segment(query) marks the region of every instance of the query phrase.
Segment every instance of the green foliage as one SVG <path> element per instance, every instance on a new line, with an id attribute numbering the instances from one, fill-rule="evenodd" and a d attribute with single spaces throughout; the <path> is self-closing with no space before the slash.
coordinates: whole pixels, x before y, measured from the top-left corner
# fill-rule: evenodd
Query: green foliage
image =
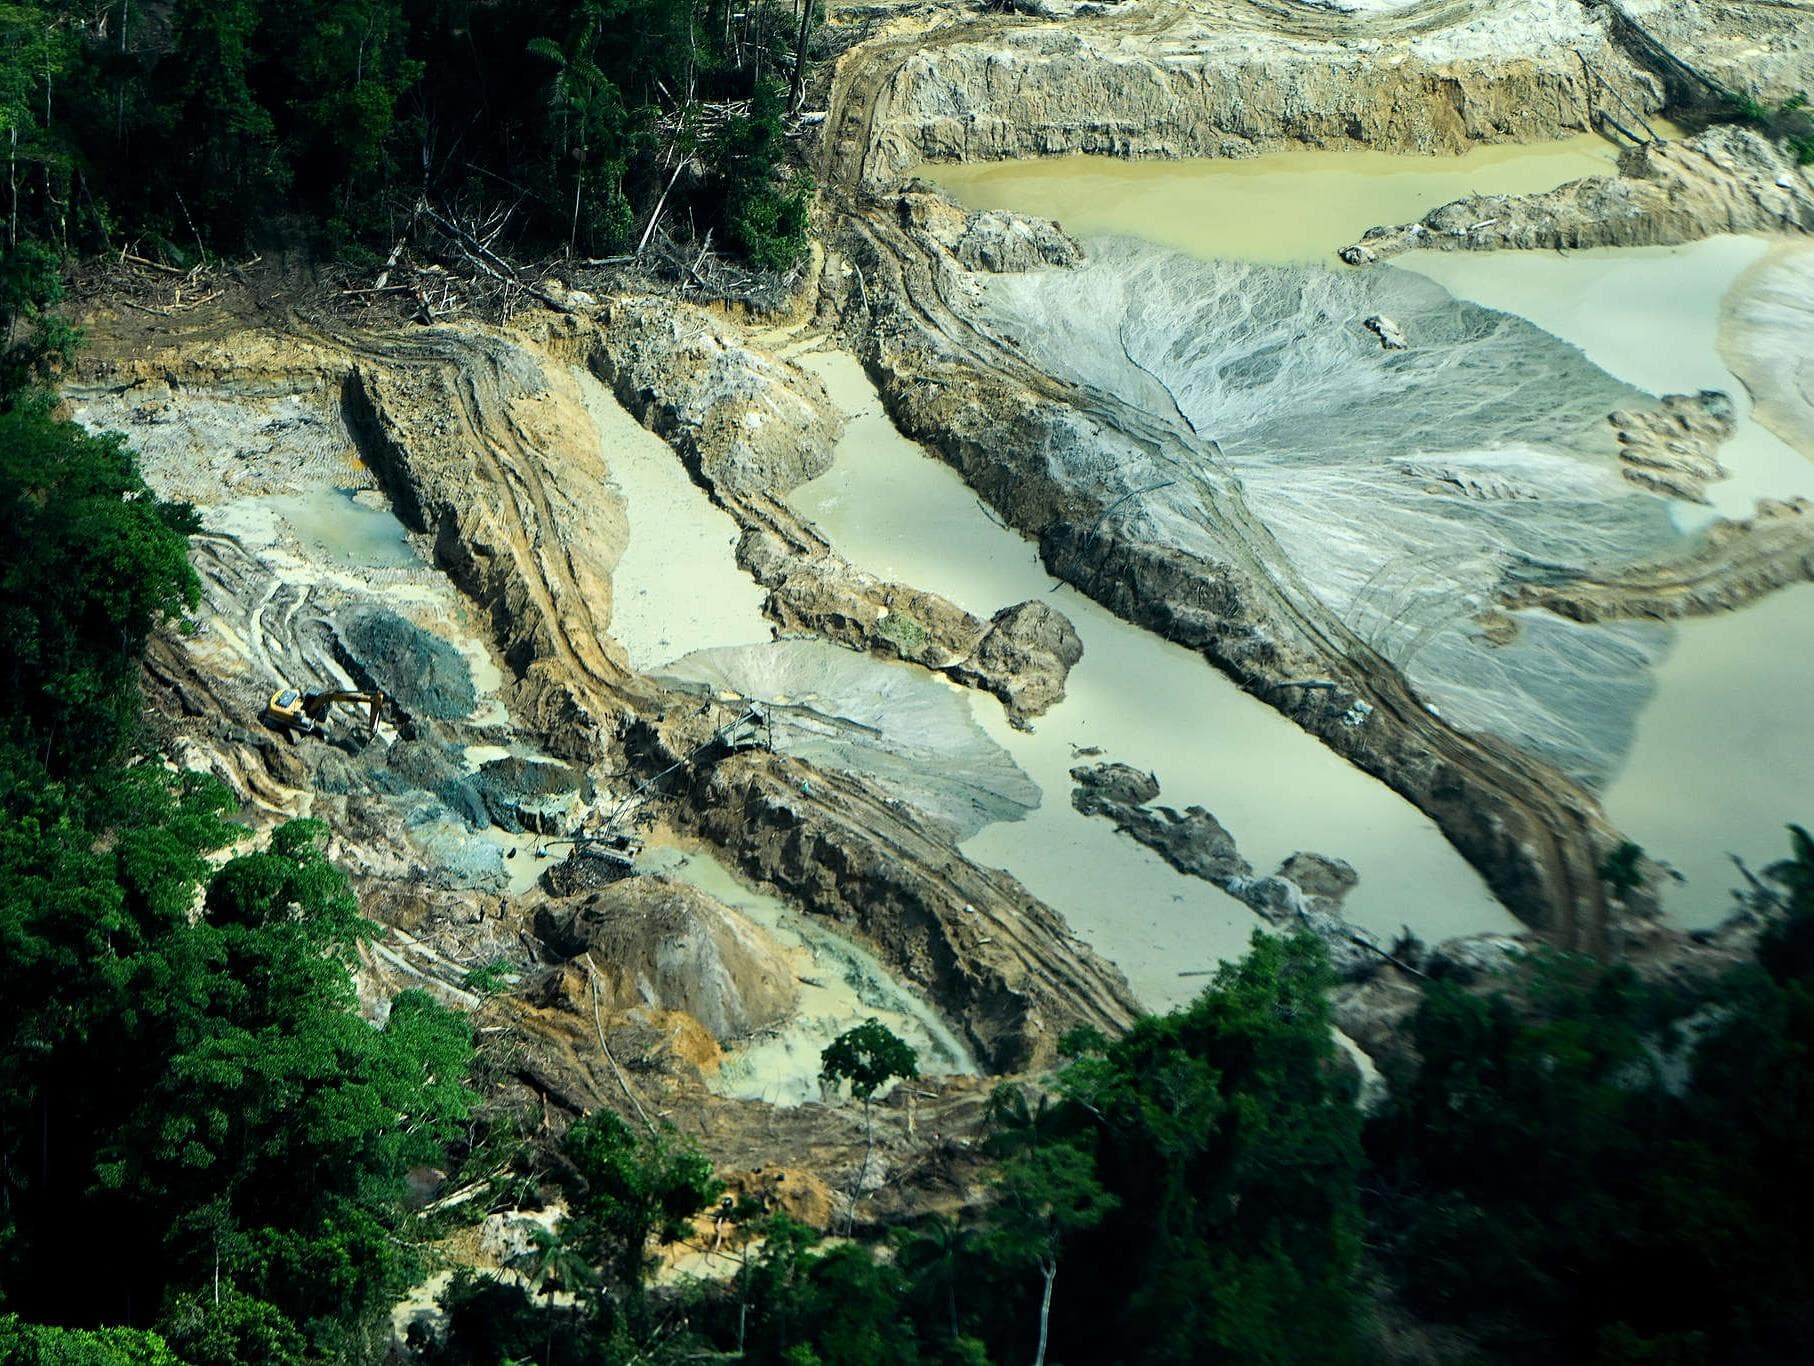
<path id="1" fill-rule="evenodd" d="M 821 1077 L 836 1086 L 848 1085 L 853 1096 L 867 1103 L 883 1085 L 892 1080 L 918 1078 L 917 1057 L 912 1048 L 873 1018 L 840 1035 L 822 1050 Z"/>
<path id="2" fill-rule="evenodd" d="M 110 2 L 78 15 L 56 0 L 0 5 L 0 112 L 11 171 L 0 240 L 0 287 L 42 279 L 35 242 L 59 264 L 73 250 L 116 246 L 122 232 L 148 253 L 185 266 L 205 255 L 306 236 L 338 253 L 388 249 L 422 197 L 480 215 L 497 205 L 511 245 L 592 255 L 626 250 L 659 209 L 679 236 L 707 232 L 766 268 L 784 269 L 802 254 L 811 183 L 783 173 L 782 98 L 772 74 L 788 65 L 791 16 L 775 5 L 733 7 L 720 0 L 496 0 L 480 6 L 445 0 L 173 0 L 160 6 Z M 55 291 L 34 287 L 6 313 L 16 372 L 67 347 L 50 311 Z M 721 151 L 701 149 L 702 101 L 738 100 L 757 95 L 751 117 L 730 120 Z"/>
<path id="3" fill-rule="evenodd" d="M 1379 1175 L 1378 1226 L 1391 1276 L 1418 1313 L 1465 1327 L 1498 1354 L 1605 1362 L 1803 1359 L 1814 1349 L 1813 1163 L 1805 1140 L 1814 1119 L 1814 841 L 1792 828 L 1792 858 L 1764 875 L 1780 892 L 1761 907 L 1772 923 L 1759 943 L 1759 964 L 1686 998 L 1641 982 L 1630 970 L 1559 957 L 1536 960 L 1497 994 L 1479 996 L 1442 983 L 1431 988 L 1412 1028 L 1421 1066 L 1393 1082 L 1393 1104 L 1368 1130 Z"/>
<path id="4" fill-rule="evenodd" d="M 217 1301 L 207 1292 L 192 1292 L 177 1297 L 161 1317 L 158 1325 L 167 1341 L 186 1366 L 242 1366 L 255 1362 L 263 1366 L 304 1366 L 309 1359 L 305 1339 L 295 1325 L 276 1306 L 229 1289 Z"/>
<path id="5" fill-rule="evenodd" d="M 0 1031 L 14 1045 L 0 1054 L 0 1197 L 14 1214 L 13 1236 L 0 1251 L 0 1283 L 17 1303 L 56 1308 L 73 1319 L 121 1313 L 121 1303 L 91 1297 L 61 1269 L 78 1256 L 100 1281 L 150 1309 L 172 1296 L 171 1336 L 224 1360 L 239 1339 L 282 1345 L 300 1331 L 312 1351 L 343 1351 L 415 1273 L 407 1245 L 398 1239 L 406 1171 L 439 1160 L 469 1108 L 463 1078 L 471 1050 L 467 1023 L 416 992 L 396 998 L 381 1029 L 361 1019 L 343 957 L 362 928 L 343 878 L 322 856 L 320 827 L 302 822 L 277 830 L 266 853 L 244 856 L 213 875 L 205 856 L 238 833 L 220 819 L 227 797 L 216 783 L 145 764 L 79 795 L 49 784 L 12 808 L 0 840 L 0 938 L 10 966 Z M 198 1321 L 191 1293 L 218 1275 L 232 1298 L 230 1319 Z M 108 1227 L 105 1244 L 88 1246 L 84 1229 Z M 227 913 L 190 919 L 197 900 Z"/>
<path id="6" fill-rule="evenodd" d="M 140 654 L 153 627 L 199 602 L 199 583 L 186 557 L 185 535 L 195 524 L 189 508 L 159 503 L 140 478 L 132 455 L 118 436 L 93 436 L 51 415 L 49 398 L 25 393 L 0 414 L 0 542 L 14 549 L 0 565 L 0 738 L 37 745 L 42 758 L 55 769 L 82 768 L 116 757 L 135 728 L 138 714 L 136 679 Z"/>
<path id="7" fill-rule="evenodd" d="M 808 213 L 814 185 L 803 172 L 783 176 L 779 170 L 785 150 L 782 91 L 778 82 L 763 80 L 758 82 L 748 117 L 726 123 L 712 150 L 712 163 L 723 184 L 723 222 L 731 241 L 756 264 L 770 270 L 786 270 L 798 262 L 806 252 Z"/>
<path id="8" fill-rule="evenodd" d="M 1599 877 L 1607 883 L 1615 896 L 1622 899 L 1641 884 L 1640 866 L 1645 854 L 1642 847 L 1627 840 L 1606 856 L 1598 870 Z"/>
<path id="9" fill-rule="evenodd" d="M 746 1327 L 745 1356 L 752 1363 L 870 1363 L 887 1366 L 917 1362 L 915 1330 L 904 1309 L 902 1280 L 895 1269 L 858 1244 L 840 1243 L 823 1249 L 815 1232 L 782 1213 L 764 1222 L 762 1251 L 751 1270 L 747 1291 L 752 1310 Z"/>
<path id="10" fill-rule="evenodd" d="M 181 1361 L 158 1334 L 122 1328 L 113 1328 L 90 1331 L 23 1323 L 14 1315 L 0 1316 L 0 1366 L 203 1366 Z"/>
<path id="11" fill-rule="evenodd" d="M 1782 139 L 1801 165 L 1814 164 L 1814 119 L 1809 113 L 1810 100 L 1806 92 L 1799 92 L 1772 106 L 1747 93 L 1727 91 L 1723 97 L 1727 112 L 1733 119 L 1754 124 L 1772 136 Z"/>
<path id="12" fill-rule="evenodd" d="M 566 1180 L 572 1214 L 563 1226 L 562 1238 L 601 1274 L 600 1284 L 628 1308 L 633 1319 L 641 1313 L 650 1238 L 666 1243 L 684 1237 L 691 1218 L 717 1197 L 722 1188 L 712 1175 L 710 1163 L 668 1129 L 640 1135 L 612 1112 L 598 1112 L 573 1124 L 560 1148 L 570 1168 Z"/>
<path id="13" fill-rule="evenodd" d="M 1361 1158 L 1352 1079 L 1337 1063 L 1325 993 L 1330 973 L 1319 943 L 1307 935 L 1278 938 L 1257 934 L 1247 958 L 1220 970 L 1211 988 L 1183 1012 L 1140 1021 L 1128 1034 L 1077 1060 L 1060 1078 L 1070 1111 L 1062 1120 L 1095 1138 L 1098 1177 L 1121 1206 L 1080 1249 L 1100 1271 L 1086 1310 L 1071 1312 L 1065 1342 L 1084 1335 L 1095 1351 L 1113 1351 L 1116 1341 L 1145 1361 L 1339 1361 L 1352 1355 L 1354 1276 L 1361 1229 L 1355 1184 Z"/>

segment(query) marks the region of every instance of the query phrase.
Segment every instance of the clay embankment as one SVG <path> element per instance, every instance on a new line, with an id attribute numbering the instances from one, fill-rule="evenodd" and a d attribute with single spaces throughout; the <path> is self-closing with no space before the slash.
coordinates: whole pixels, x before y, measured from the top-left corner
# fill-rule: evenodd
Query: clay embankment
<path id="1" fill-rule="evenodd" d="M 1068 621 L 1045 603 L 1033 601 L 1006 606 L 986 622 L 933 593 L 875 577 L 854 568 L 788 508 L 781 495 L 829 467 L 838 420 L 818 380 L 798 367 L 757 351 L 720 318 L 672 300 L 630 299 L 609 302 L 589 324 L 550 324 L 549 342 L 578 356 L 640 421 L 670 442 L 698 483 L 740 524 L 739 563 L 770 593 L 764 610 L 783 632 L 818 636 L 880 656 L 914 663 L 995 695 L 1021 726 L 1064 697 L 1064 679 L 1082 650 Z"/>

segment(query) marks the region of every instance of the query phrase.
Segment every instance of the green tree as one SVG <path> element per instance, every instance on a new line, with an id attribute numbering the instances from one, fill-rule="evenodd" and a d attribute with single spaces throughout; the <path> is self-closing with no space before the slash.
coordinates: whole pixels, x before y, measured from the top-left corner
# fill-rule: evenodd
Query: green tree
<path id="1" fill-rule="evenodd" d="M 18 743 L 30 736 L 44 763 L 56 770 L 87 767 L 116 757 L 136 727 L 139 707 L 136 682 L 140 655 L 152 629 L 199 602 L 199 583 L 186 557 L 185 534 L 197 525 L 188 507 L 160 503 L 144 484 L 132 455 L 118 436 L 93 436 L 51 415 L 49 397 L 27 394 L 0 413 L 0 542 L 14 549 L 0 565 L 0 734 Z"/>
<path id="2" fill-rule="evenodd" d="M 262 1366 L 304 1366 L 308 1359 L 307 1343 L 299 1329 L 275 1306 L 230 1289 L 216 1296 L 208 1291 L 186 1293 L 177 1297 L 160 1317 L 158 1328 L 185 1366 L 244 1366 L 255 1362 Z"/>
<path id="3" fill-rule="evenodd" d="M 1043 1278 L 1035 1366 L 1045 1366 L 1053 1290 L 1062 1251 L 1074 1234 L 1096 1227 L 1120 1202 L 1097 1182 L 1091 1154 L 1063 1142 L 1029 1148 L 1008 1159 L 994 1177 L 999 1196 L 991 1212 L 991 1244 L 997 1256 L 1008 1265 L 1033 1265 Z"/>
<path id="4" fill-rule="evenodd" d="M 0 1316 L 0 1366 L 190 1366 L 178 1358 L 158 1334 L 119 1328 L 91 1331 L 24 1323 L 15 1315 Z"/>
<path id="5" fill-rule="evenodd" d="M 639 1136 L 616 1114 L 603 1110 L 577 1121 L 562 1140 L 561 1152 L 569 1167 L 565 1180 L 572 1212 L 563 1226 L 563 1239 L 601 1271 L 600 1288 L 613 1293 L 627 1313 L 631 1332 L 641 1332 L 646 1325 L 645 1284 L 651 1238 L 667 1244 L 687 1235 L 691 1219 L 722 1191 L 705 1157 L 682 1143 L 670 1128 Z"/>
<path id="6" fill-rule="evenodd" d="M 794 265 L 806 252 L 808 212 L 814 186 L 804 172 L 784 176 L 780 170 L 786 146 L 783 124 L 783 98 L 779 84 L 765 78 L 757 82 L 748 117 L 725 123 L 712 150 L 712 165 L 723 186 L 723 224 L 732 243 L 760 268 L 784 271 Z"/>
<path id="7" fill-rule="evenodd" d="M 865 1148 L 862 1164 L 853 1180 L 847 1223 L 854 1226 L 856 1204 L 866 1179 L 873 1148 L 873 1125 L 872 1102 L 877 1091 L 892 1080 L 918 1078 L 917 1056 L 911 1047 L 872 1017 L 864 1023 L 840 1035 L 822 1050 L 821 1079 L 835 1086 L 848 1086 L 852 1095 L 864 1104 Z"/>
<path id="8" fill-rule="evenodd" d="M 1094 1138 L 1098 1179 L 1121 1204 L 1082 1245 L 1099 1271 L 1090 1299 L 1068 1318 L 1084 1350 L 1179 1362 L 1339 1361 L 1353 1356 L 1354 1277 L 1361 1229 L 1355 1182 L 1361 1159 L 1354 1078 L 1336 1053 L 1326 992 L 1331 977 L 1322 947 L 1308 934 L 1279 937 L 1256 933 L 1246 959 L 1220 969 L 1210 988 L 1185 1010 L 1140 1021 L 1121 1038 L 1071 1040 L 1083 1052 L 1058 1081 L 1069 1102 L 1062 1124 Z"/>
<path id="9" fill-rule="evenodd" d="M 171 13 L 172 49 L 164 65 L 164 79 L 171 93 L 158 104 L 165 155 L 178 170 L 175 211 L 186 241 L 209 226 L 234 244 L 244 241 L 253 225 L 277 203 L 290 184 L 290 169 L 280 145 L 275 120 L 252 86 L 260 54 L 263 7 L 255 0 L 177 0 Z"/>
<path id="10" fill-rule="evenodd" d="M 268 21 L 272 31 L 264 46 L 287 54 L 277 67 L 275 89 L 264 99 L 285 126 L 299 188 L 328 213 L 335 235 L 352 236 L 381 226 L 382 198 L 398 176 L 395 143 L 398 103 L 422 77 L 423 65 L 407 54 L 408 27 L 400 0 L 306 0 L 277 8 Z"/>
<path id="11" fill-rule="evenodd" d="M 962 1338 L 957 1289 L 980 1250 L 977 1232 L 958 1215 L 948 1218 L 934 1214 L 927 1222 L 896 1235 L 896 1262 L 915 1297 L 944 1311 L 950 1344 L 955 1344 Z"/>

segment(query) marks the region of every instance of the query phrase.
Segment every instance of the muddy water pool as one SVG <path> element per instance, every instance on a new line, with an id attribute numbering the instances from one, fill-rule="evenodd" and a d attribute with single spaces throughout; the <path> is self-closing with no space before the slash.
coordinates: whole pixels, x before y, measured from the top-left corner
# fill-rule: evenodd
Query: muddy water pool
<path id="1" fill-rule="evenodd" d="M 1070 805 L 1070 767 L 1094 761 L 1082 749 L 1156 773 L 1169 806 L 1206 806 L 1233 833 L 1243 855 L 1263 873 L 1300 848 L 1348 859 L 1361 877 L 1346 906 L 1351 919 L 1390 940 L 1405 923 L 1430 940 L 1516 926 L 1427 817 L 1210 668 L 1200 657 L 1123 621 L 1068 586 L 1056 587 L 1028 542 L 990 520 L 956 472 L 895 431 L 858 362 L 844 352 L 802 356 L 850 419 L 831 471 L 797 490 L 789 501 L 859 567 L 944 594 L 979 616 L 1038 596 L 1068 615 L 1084 643 L 1084 656 L 1069 677 L 1066 699 L 1025 733 L 1010 726 L 994 698 L 967 693 L 977 720 L 1038 784 L 1044 799 L 1022 822 L 991 824 L 962 845 L 972 859 L 1008 869 L 1127 977 L 1144 1004 L 1161 1009 L 1191 998 L 1203 983 L 1195 973 L 1242 954 L 1258 921 L 1247 907 L 1207 883 L 1181 875 L 1102 819 L 1083 817 Z"/>
<path id="2" fill-rule="evenodd" d="M 1716 922 L 1730 906 L 1730 889 L 1738 879 L 1729 854 L 1758 867 L 1788 854 L 1784 824 L 1814 822 L 1814 711 L 1808 707 L 1808 680 L 1814 676 L 1814 584 L 1778 592 L 1740 612 L 1679 623 L 1673 647 L 1654 672 L 1655 694 L 1642 712 L 1623 766 L 1602 793 L 1608 815 L 1630 837 L 1683 873 L 1685 883 L 1664 889 L 1666 904 L 1680 922 L 1698 927 Z M 1681 247 L 1609 249 L 1573 253 L 1415 254 L 1400 260 L 1462 297 L 1523 316 L 1577 346 L 1605 370 L 1654 394 L 1719 389 L 1733 396 L 1740 424 L 1718 455 L 1733 477 L 1708 488 L 1712 509 L 1670 505 L 1683 525 L 1748 514 L 1759 498 L 1814 497 L 1814 465 L 1754 419 L 1748 394 L 1719 355 L 1719 326 L 1725 298 L 1769 249 L 1763 239 L 1725 236 Z"/>
<path id="3" fill-rule="evenodd" d="M 972 209 L 1002 209 L 1056 219 L 1073 235 L 1127 233 L 1195 254 L 1277 263 L 1325 260 L 1373 225 L 1406 222 L 1465 194 L 1515 194 L 1546 190 L 1573 179 L 1615 172 L 1616 150 L 1598 135 L 1583 134 L 1550 145 L 1478 147 L 1459 157 L 1441 159 L 1370 151 L 1280 152 L 1239 160 L 1130 161 L 1090 154 L 1042 160 L 927 166 L 920 173 Z"/>
<path id="4" fill-rule="evenodd" d="M 1733 615 L 1681 623 L 1666 654 L 1649 673 L 1650 699 L 1639 708 L 1629 745 L 1601 792 L 1609 814 L 1630 836 L 1683 873 L 1686 883 L 1666 890 L 1670 911 L 1684 925 L 1708 925 L 1726 911 L 1734 876 L 1728 852 L 1760 864 L 1785 853 L 1784 822 L 1814 820 L 1814 713 L 1805 704 L 1809 663 L 1814 657 L 1814 590 L 1795 588 Z M 1143 236 L 1201 257 L 1280 261 L 1325 260 L 1373 224 L 1407 221 L 1465 193 L 1539 190 L 1578 176 L 1610 171 L 1610 148 L 1578 139 L 1545 148 L 1504 148 L 1447 161 L 1305 151 L 1243 163 L 1143 163 L 1120 166 L 1080 158 L 936 170 L 934 177 L 971 208 L 1002 207 L 1056 218 L 1073 232 Z M 1763 240 L 1726 237 L 1675 248 L 1606 249 L 1571 253 L 1412 253 L 1384 268 L 1416 271 L 1463 299 L 1522 317 L 1574 346 L 1604 372 L 1653 394 L 1721 389 L 1736 401 L 1739 428 L 1718 454 L 1732 477 L 1709 487 L 1710 508 L 1670 502 L 1669 515 L 1682 530 L 1749 513 L 1759 497 L 1814 496 L 1814 466 L 1751 417 L 1749 396 L 1719 356 L 1718 335 L 1723 303 L 1741 278 L 1769 249 Z"/>
<path id="5" fill-rule="evenodd" d="M 593 376 L 578 367 L 572 372 L 600 438 L 612 484 L 624 501 L 630 537 L 613 578 L 612 635 L 624 647 L 632 666 L 645 673 L 697 649 L 769 640 L 771 631 L 760 610 L 765 592 L 734 563 L 737 525 L 694 484 L 665 441 L 643 428 Z"/>

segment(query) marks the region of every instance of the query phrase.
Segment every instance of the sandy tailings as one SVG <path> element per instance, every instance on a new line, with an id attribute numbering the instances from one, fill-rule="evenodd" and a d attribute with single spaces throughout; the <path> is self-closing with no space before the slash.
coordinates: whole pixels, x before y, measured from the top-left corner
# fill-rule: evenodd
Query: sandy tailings
<path id="1" fill-rule="evenodd" d="M 1006 27 L 977 18 L 929 28 L 908 17 L 844 55 L 832 93 L 821 165 L 842 199 L 844 234 L 827 270 L 897 423 L 948 459 L 1008 523 L 1039 542 L 1046 565 L 1118 612 L 1194 649 L 1430 814 L 1517 915 L 1572 946 L 1604 946 L 1612 912 L 1597 870 L 1619 836 L 1588 792 L 1617 766 L 1667 632 L 1640 619 L 1741 601 L 1804 572 L 1799 511 L 1737 516 L 1702 542 L 1675 506 L 1721 499 L 1723 408 L 1692 391 L 1662 409 L 1531 326 L 1388 274 L 1344 282 L 1337 273 L 1189 261 L 1156 248 L 1090 239 L 1079 267 L 1050 224 L 988 231 L 1038 248 L 986 257 L 972 248 L 983 223 L 903 179 L 916 160 L 974 160 L 1080 150 L 1134 157 L 1245 156 L 1286 142 L 1432 153 L 1619 123 L 1660 139 L 1559 190 L 1462 199 L 1411 227 L 1368 234 L 1357 262 L 1405 248 L 1679 241 L 1733 229 L 1806 227 L 1807 179 L 1764 137 L 1729 126 L 1680 143 L 1654 116 L 1685 70 L 1616 7 L 1127 5 Z M 1597 583 L 1624 605 L 1589 622 L 1529 608 L 1522 594 Z M 1622 571 L 1665 564 L 1668 605 Z"/>

